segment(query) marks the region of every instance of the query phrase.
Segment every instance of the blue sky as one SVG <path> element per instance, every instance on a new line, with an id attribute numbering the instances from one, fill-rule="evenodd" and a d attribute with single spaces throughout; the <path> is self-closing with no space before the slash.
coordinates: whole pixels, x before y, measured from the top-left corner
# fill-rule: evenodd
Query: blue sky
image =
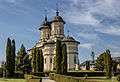
<path id="1" fill-rule="evenodd" d="M 28 50 L 30 48 L 39 40 L 40 36 L 39 31 L 38 29 L 44 19 L 45 11 L 46 10 L 47 10 L 48 20 L 52 20 L 55 15 L 56 3 L 59 2 L 59 8 L 60 14 L 66 22 L 65 29 L 65 34 L 68 35 L 67 31 L 69 30 L 70 31 L 69 35 L 74 36 L 76 40 L 80 41 L 79 50 L 79 56 L 80 62 L 91 59 L 90 53 L 91 54 L 92 49 L 95 51 L 96 57 L 106 49 L 110 49 L 113 57 L 118 56 L 120 56 L 120 6 L 120 1 L 118 0 L 0 0 L 0 61 L 3 61 L 5 58 L 5 51 L 6 41 L 7 37 L 9 37 L 16 40 L 16 43 L 17 51 L 19 47 L 20 49 L 21 44 L 23 43 Z"/>

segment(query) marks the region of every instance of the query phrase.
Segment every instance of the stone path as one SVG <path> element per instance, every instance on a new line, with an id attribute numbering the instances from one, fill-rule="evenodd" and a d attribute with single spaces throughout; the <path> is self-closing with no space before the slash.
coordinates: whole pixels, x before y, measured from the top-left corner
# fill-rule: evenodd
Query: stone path
<path id="1" fill-rule="evenodd" d="M 42 82 L 56 82 L 56 81 L 48 79 L 50 78 L 48 77 L 42 77 Z"/>

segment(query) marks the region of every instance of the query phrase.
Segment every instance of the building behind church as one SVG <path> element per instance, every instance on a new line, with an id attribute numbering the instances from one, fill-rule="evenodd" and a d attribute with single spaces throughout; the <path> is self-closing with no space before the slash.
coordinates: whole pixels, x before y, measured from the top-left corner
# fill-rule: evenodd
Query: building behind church
<path id="1" fill-rule="evenodd" d="M 45 16 L 45 18 L 39 29 L 40 33 L 40 40 L 35 44 L 33 48 L 29 50 L 29 58 L 33 60 L 32 50 L 36 48 L 42 49 L 43 54 L 44 58 L 44 71 L 53 71 L 54 69 L 54 64 L 55 48 L 55 44 L 57 39 L 61 40 L 62 44 L 65 43 L 67 47 L 67 56 L 68 70 L 78 70 L 79 66 L 78 63 L 79 65 L 78 52 L 78 45 L 81 43 L 77 41 L 72 37 L 70 35 L 66 36 L 65 37 L 64 30 L 64 26 L 65 22 L 61 16 L 59 16 L 59 12 L 57 10 L 56 15 L 53 19 L 52 21 L 48 21 L 47 18 L 47 16 Z M 33 69 L 32 71 L 34 71 Z"/>

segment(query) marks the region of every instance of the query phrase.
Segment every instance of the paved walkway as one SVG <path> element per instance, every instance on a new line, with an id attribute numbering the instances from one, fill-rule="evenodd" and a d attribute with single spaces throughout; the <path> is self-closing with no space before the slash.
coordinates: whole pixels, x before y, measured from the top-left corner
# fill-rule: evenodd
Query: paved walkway
<path id="1" fill-rule="evenodd" d="M 56 81 L 48 79 L 50 78 L 48 77 L 42 77 L 42 82 L 56 82 Z"/>

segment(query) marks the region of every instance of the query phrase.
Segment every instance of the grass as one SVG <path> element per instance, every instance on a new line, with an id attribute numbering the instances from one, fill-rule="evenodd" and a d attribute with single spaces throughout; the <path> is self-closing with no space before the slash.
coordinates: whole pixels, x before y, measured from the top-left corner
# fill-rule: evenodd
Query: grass
<path id="1" fill-rule="evenodd" d="M 0 78 L 0 82 L 26 82 L 26 80 L 24 79 L 8 79 Z"/>
<path id="2" fill-rule="evenodd" d="M 118 82 L 116 78 L 116 77 L 111 78 L 113 79 L 106 79 L 106 77 L 89 77 L 85 80 L 93 81 L 106 82 Z M 79 77 L 82 78 L 84 77 Z"/>
<path id="3" fill-rule="evenodd" d="M 92 81 L 105 82 L 118 82 L 116 79 L 116 77 L 114 77 L 111 79 L 107 79 L 104 77 L 89 77 L 85 80 L 88 80 L 92 82 Z M 26 80 L 24 79 L 8 79 L 0 78 L 0 82 L 26 82 Z M 83 77 L 75 77 L 79 79 L 80 78 L 85 78 Z"/>

